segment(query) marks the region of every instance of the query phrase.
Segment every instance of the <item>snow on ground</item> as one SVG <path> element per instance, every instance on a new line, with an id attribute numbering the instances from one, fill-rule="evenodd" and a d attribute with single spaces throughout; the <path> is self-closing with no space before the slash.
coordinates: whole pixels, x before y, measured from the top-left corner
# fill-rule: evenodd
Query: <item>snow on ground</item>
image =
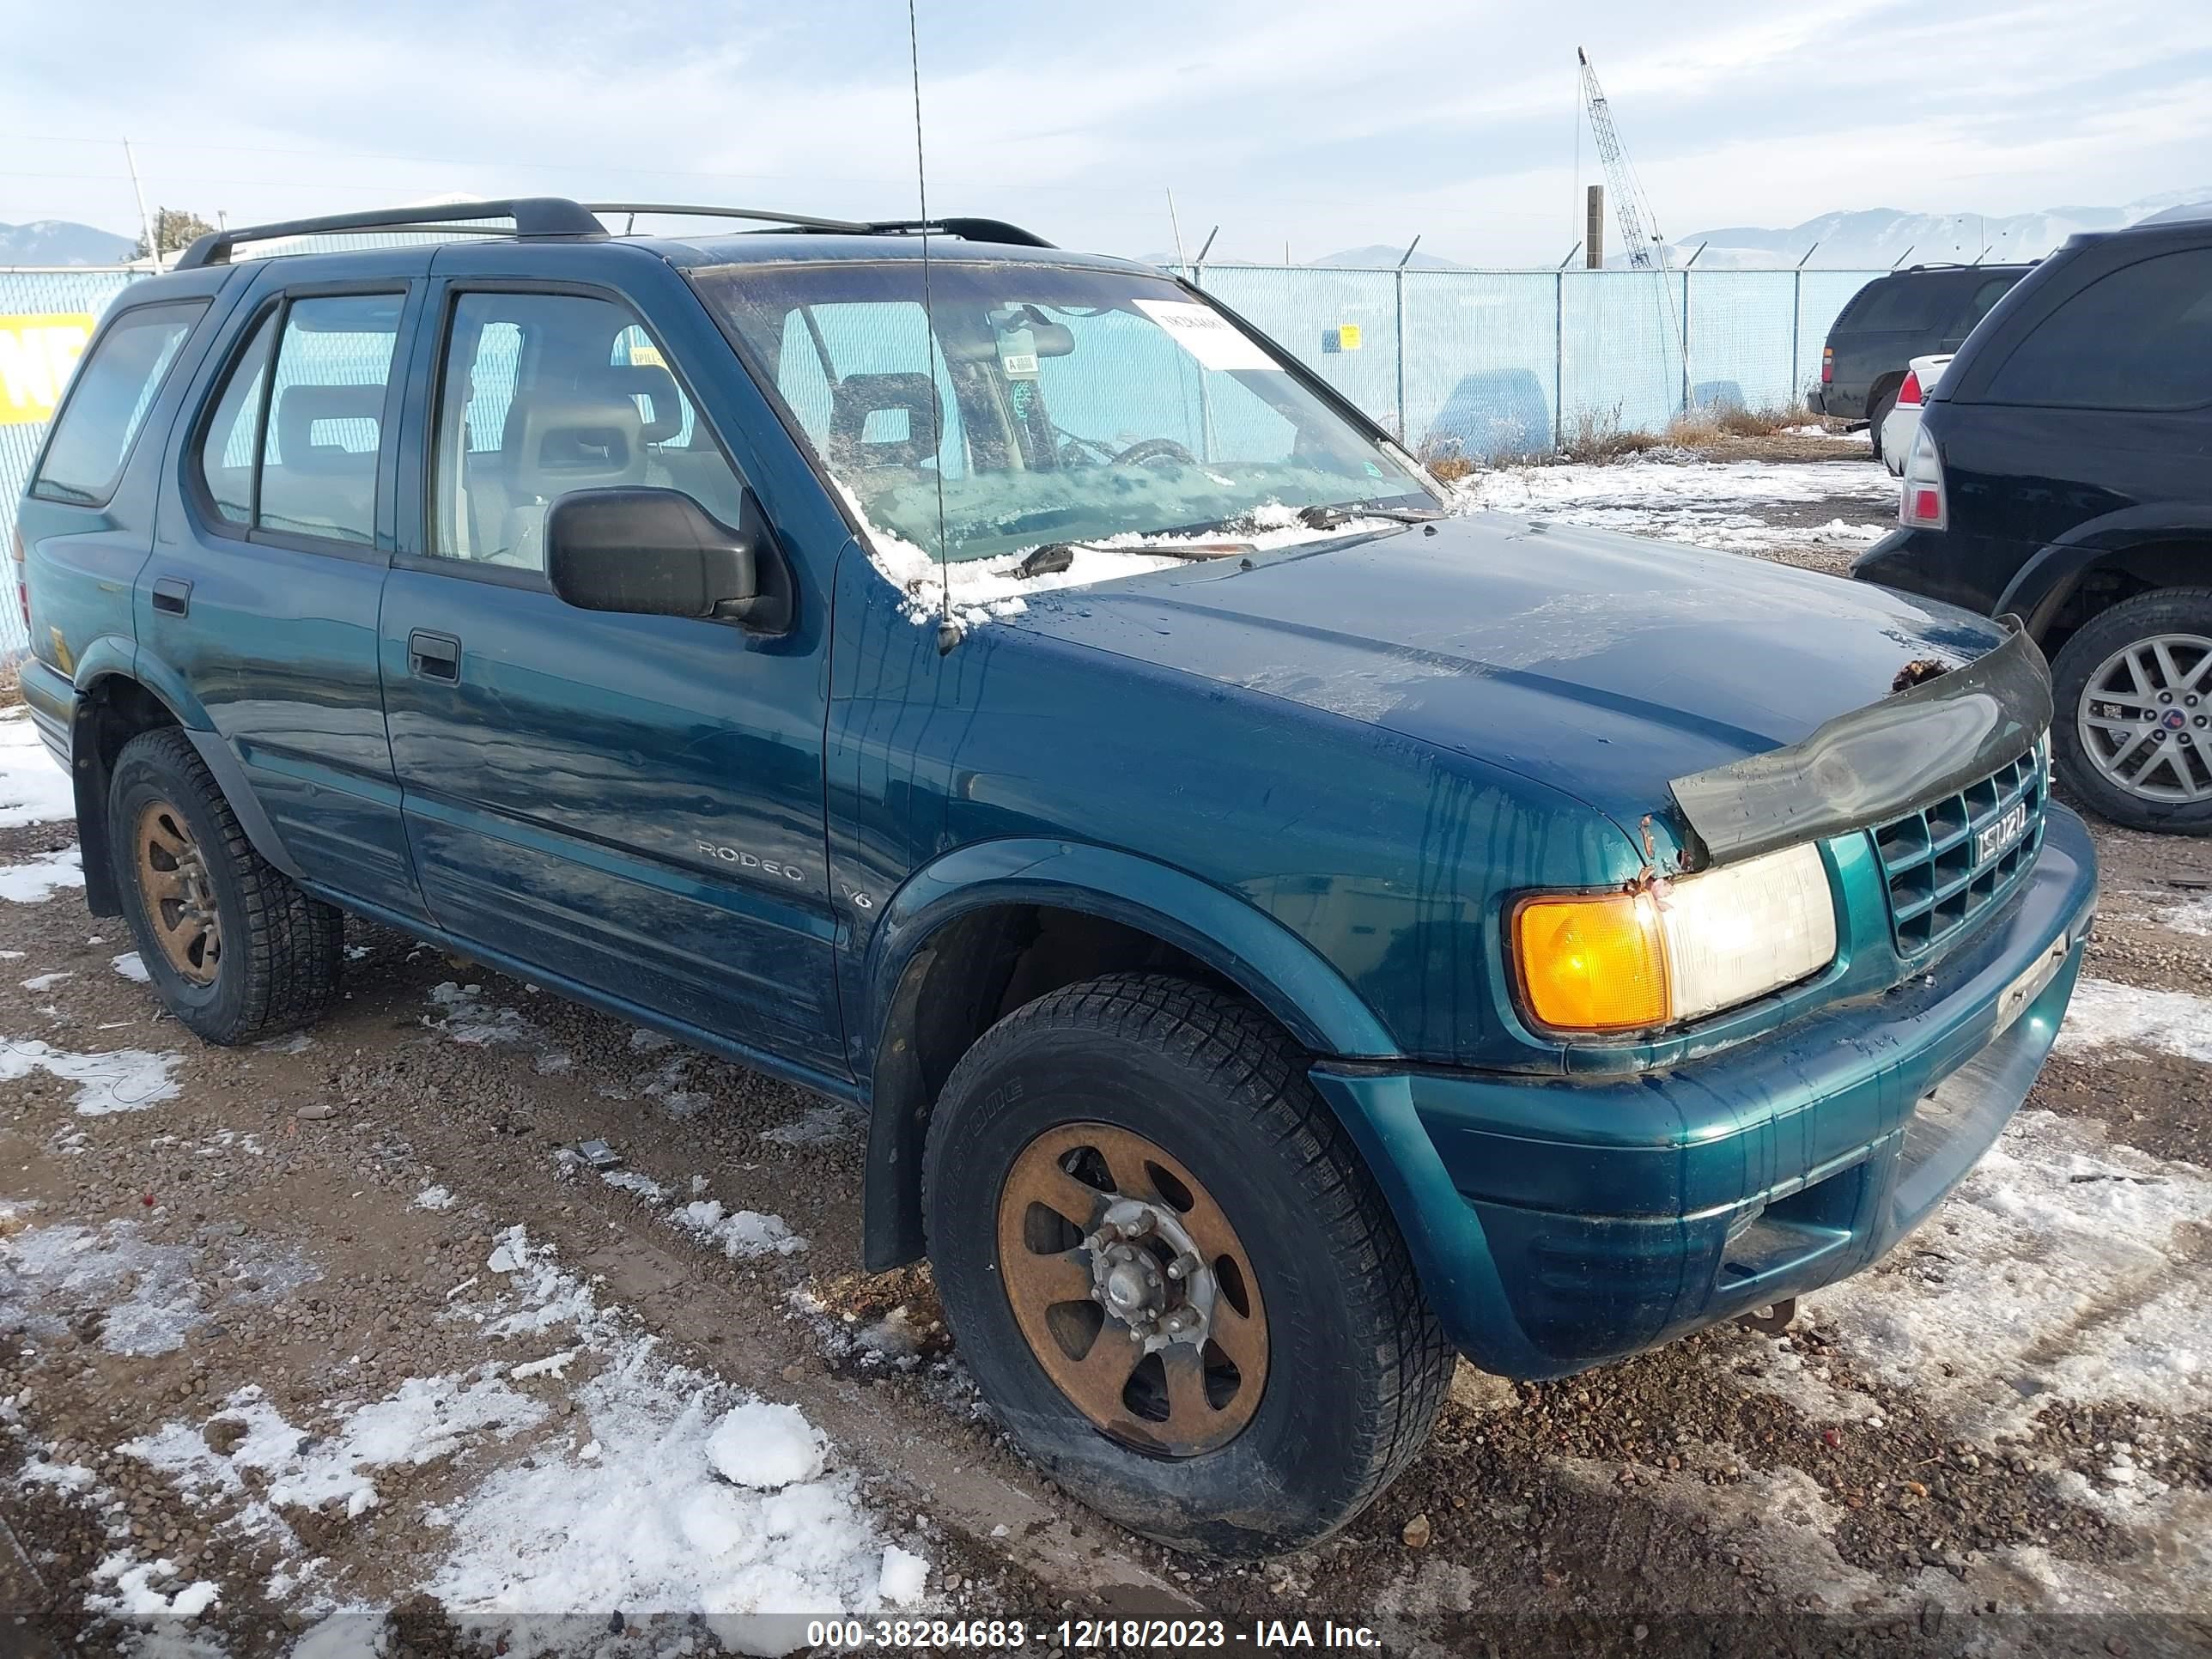
<path id="1" fill-rule="evenodd" d="M 667 1209 L 675 1188 L 637 1170 L 620 1170 L 600 1172 L 602 1183 L 632 1194 L 667 1223 L 734 1259 L 773 1254 L 794 1255 L 809 1249 L 809 1241 L 793 1232 L 781 1217 L 746 1209 L 729 1211 L 717 1200 L 697 1199 Z M 553 1155 L 563 1177 L 574 1176 L 583 1166 L 575 1152 L 563 1147 Z"/>
<path id="2" fill-rule="evenodd" d="M 1472 476 L 1458 488 L 1459 501 L 1470 510 L 1493 510 L 1735 551 L 1758 551 L 1782 546 L 1869 546 L 1890 530 L 1899 486 L 1876 464 L 1725 462 L 1635 458 L 1620 462 L 1516 467 Z M 1759 510 L 1842 500 L 1866 502 L 1865 513 L 1813 526 L 1772 526 Z"/>
<path id="3" fill-rule="evenodd" d="M 42 902 L 62 890 L 82 886 L 83 878 L 76 847 L 73 845 L 15 864 L 0 865 L 0 900 L 26 904 Z"/>
<path id="4" fill-rule="evenodd" d="M 127 980 L 139 983 L 149 982 L 149 973 L 139 953 L 134 951 L 117 955 L 111 959 L 111 965 L 114 972 Z"/>
<path id="5" fill-rule="evenodd" d="M 36 1039 L 0 1039 L 0 1081 L 14 1081 L 38 1071 L 79 1085 L 73 1102 L 76 1113 L 88 1116 L 146 1109 L 178 1094 L 173 1073 L 179 1057 L 173 1054 L 128 1049 L 88 1054 L 72 1054 Z"/>
<path id="6" fill-rule="evenodd" d="M 1827 1288 L 1817 1300 L 1820 1322 L 1839 1328 L 1842 1350 L 1862 1370 L 1918 1393 L 1977 1433 L 2018 1432 L 2051 1400 L 2135 1402 L 2180 1413 L 2212 1409 L 2212 1283 L 2191 1268 L 2191 1235 L 2212 1222 L 2212 1171 L 2106 1142 L 2100 1127 L 2033 1110 L 2021 1115 L 1931 1219 L 1874 1272 Z"/>
<path id="7" fill-rule="evenodd" d="M 0 713 L 0 828 L 73 819 L 75 808 L 71 780 L 66 770 L 58 764 L 38 736 L 26 708 L 19 708 Z"/>
<path id="8" fill-rule="evenodd" d="M 486 1358 L 447 1375 L 411 1377 L 373 1399 L 348 1394 L 340 1381 L 324 1401 L 286 1412 L 252 1385 L 235 1391 L 204 1417 L 174 1419 L 119 1447 L 275 1563 L 267 1592 L 307 1618 L 325 1619 L 334 1654 L 369 1623 L 310 1540 L 381 1510 L 398 1517 L 384 1538 L 431 1534 L 432 1543 L 398 1567 L 398 1577 L 428 1591 L 488 1647 L 561 1653 L 596 1650 L 607 1632 L 574 1618 L 576 1607 L 620 1609 L 628 1623 L 702 1613 L 716 1639 L 743 1652 L 783 1653 L 804 1644 L 803 1616 L 920 1607 L 927 1598 L 927 1559 L 887 1540 L 834 1448 L 803 1413 L 660 1357 L 657 1343 L 516 1225 L 499 1233 L 487 1273 L 457 1287 L 441 1318 L 477 1331 Z M 124 1620 L 205 1610 L 216 1589 L 120 1548 L 104 1565 L 87 1609 Z M 136 1285 L 190 1284 L 190 1247 L 140 1245 L 125 1231 L 108 1246 L 106 1277 L 76 1284 L 75 1300 Z M 88 1470 L 49 1463 L 34 1449 L 24 1474 L 105 1513 L 118 1503 Z M 51 1228 L 0 1243 L 0 1267 L 19 1272 L 26 1242 L 61 1257 L 86 1255 L 85 1229 Z M 435 1476 L 427 1483 L 396 1478 L 411 1469 Z"/>
<path id="9" fill-rule="evenodd" d="M 318 1270 L 295 1254 L 270 1251 L 225 1237 L 220 1264 L 210 1264 L 190 1245 L 151 1243 L 133 1221 L 111 1221 L 98 1228 L 68 1224 L 26 1229 L 0 1241 L 0 1328 L 15 1325 L 36 1336 L 58 1337 L 75 1325 L 80 1334 L 112 1353 L 141 1356 L 173 1352 L 184 1345 L 187 1333 L 213 1318 L 211 1301 L 271 1303 L 320 1278 Z"/>
<path id="10" fill-rule="evenodd" d="M 2160 912 L 2157 920 L 2165 926 L 2179 932 L 2202 937 L 2212 935 L 2212 895 L 2207 895 Z"/>
<path id="11" fill-rule="evenodd" d="M 2162 1054 L 2212 1064 L 2212 1000 L 2189 994 L 2142 988 L 2087 977 L 2079 980 L 2058 1038 L 2058 1051 L 2087 1058 L 2106 1053 Z"/>

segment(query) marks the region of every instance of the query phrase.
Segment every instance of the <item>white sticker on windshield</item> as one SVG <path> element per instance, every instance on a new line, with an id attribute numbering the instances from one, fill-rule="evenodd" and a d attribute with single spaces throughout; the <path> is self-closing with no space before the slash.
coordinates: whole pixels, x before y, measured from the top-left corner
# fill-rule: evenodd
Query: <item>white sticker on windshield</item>
<path id="1" fill-rule="evenodd" d="M 1188 301 L 1137 299 L 1133 303 L 1170 334 L 1206 368 L 1227 371 L 1276 369 L 1279 368 L 1257 344 L 1207 306 Z"/>

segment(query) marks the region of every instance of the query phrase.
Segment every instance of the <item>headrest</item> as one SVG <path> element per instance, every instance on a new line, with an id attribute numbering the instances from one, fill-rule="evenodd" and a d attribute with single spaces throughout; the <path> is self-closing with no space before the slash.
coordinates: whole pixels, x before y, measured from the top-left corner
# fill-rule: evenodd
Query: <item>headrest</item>
<path id="1" fill-rule="evenodd" d="M 611 365 L 592 390 L 604 390 L 611 397 L 647 398 L 650 410 L 643 418 L 642 441 L 660 444 L 677 435 L 683 426 L 684 410 L 678 384 L 672 372 L 664 366 L 650 364 Z"/>
<path id="2" fill-rule="evenodd" d="M 507 447 L 519 477 L 524 481 L 544 480 L 563 490 L 635 481 L 644 476 L 643 419 L 635 404 L 627 397 L 578 395 L 518 398 L 510 416 Z"/>
<path id="3" fill-rule="evenodd" d="M 833 386 L 830 443 L 841 457 L 858 465 L 918 466 L 936 454 L 939 445 L 938 398 L 933 376 L 917 372 L 848 374 Z M 871 422 L 878 415 L 887 416 L 885 420 Z"/>
<path id="4" fill-rule="evenodd" d="M 281 465 L 289 469 L 341 471 L 374 465 L 386 398 L 386 386 L 376 384 L 329 386 L 301 384 L 284 388 L 276 404 L 275 421 Z M 363 422 L 365 428 L 349 433 L 332 432 L 332 425 Z"/>

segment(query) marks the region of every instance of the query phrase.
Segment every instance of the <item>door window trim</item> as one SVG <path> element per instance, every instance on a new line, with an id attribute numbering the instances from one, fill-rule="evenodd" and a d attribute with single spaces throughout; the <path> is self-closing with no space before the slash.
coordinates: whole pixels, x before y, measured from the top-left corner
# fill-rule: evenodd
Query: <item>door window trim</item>
<path id="1" fill-rule="evenodd" d="M 203 389 L 182 448 L 180 488 L 196 533 L 210 539 L 384 563 L 389 553 L 376 539 L 382 527 L 386 459 L 396 464 L 397 405 L 404 389 L 407 341 L 422 279 L 402 277 L 301 283 L 280 287 L 255 304 L 225 346 L 220 364 Z M 376 502 L 371 542 L 365 544 L 287 531 L 266 531 L 258 525 L 261 482 L 275 380 L 291 307 L 298 300 L 396 295 L 402 300 L 379 426 Z M 216 413 L 264 320 L 274 317 L 276 325 L 266 368 L 270 384 L 264 388 L 257 413 L 250 496 L 251 522 L 242 526 L 222 514 L 207 487 L 203 465 L 204 447 Z"/>
<path id="2" fill-rule="evenodd" d="M 695 433 L 703 431 L 743 491 L 750 495 L 753 487 L 715 426 L 677 358 L 653 328 L 635 297 L 614 286 L 562 278 L 505 277 L 473 276 L 445 278 L 438 305 L 427 398 L 422 408 L 422 452 L 417 551 L 396 549 L 390 562 L 394 568 L 532 591 L 553 592 L 545 570 L 486 564 L 437 555 L 427 550 L 436 545 L 442 422 L 454 323 L 460 301 L 470 295 L 562 296 L 596 300 L 619 306 L 654 349 L 692 411 Z"/>

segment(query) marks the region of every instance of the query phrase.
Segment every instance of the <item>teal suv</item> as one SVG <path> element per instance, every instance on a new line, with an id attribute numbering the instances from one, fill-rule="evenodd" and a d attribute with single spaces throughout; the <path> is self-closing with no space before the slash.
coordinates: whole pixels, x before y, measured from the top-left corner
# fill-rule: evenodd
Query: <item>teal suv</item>
<path id="1" fill-rule="evenodd" d="M 2050 799 L 2048 672 L 2026 631 L 1932 601 L 1724 555 L 1471 514 L 1330 387 L 1200 291 L 1144 265 L 1060 251 L 1004 222 L 856 223 L 687 208 L 700 235 L 612 234 L 631 210 L 534 198 L 227 231 L 124 294 L 91 343 L 21 506 L 25 697 L 76 790 L 89 908 L 126 918 L 162 1004 L 210 1042 L 246 1042 L 318 1018 L 337 994 L 343 914 L 372 918 L 852 1105 L 864 1115 L 866 1265 L 929 1260 L 961 1353 L 1012 1441 L 1088 1504 L 1165 1543 L 1234 1555 L 1301 1545 L 1344 1523 L 1418 1454 L 1456 1357 L 1518 1379 L 1566 1375 L 1720 1321 L 1765 1315 L 1881 1258 L 1973 1164 L 2032 1086 L 2073 988 L 2094 907 L 2094 860 L 2078 819 Z"/>

